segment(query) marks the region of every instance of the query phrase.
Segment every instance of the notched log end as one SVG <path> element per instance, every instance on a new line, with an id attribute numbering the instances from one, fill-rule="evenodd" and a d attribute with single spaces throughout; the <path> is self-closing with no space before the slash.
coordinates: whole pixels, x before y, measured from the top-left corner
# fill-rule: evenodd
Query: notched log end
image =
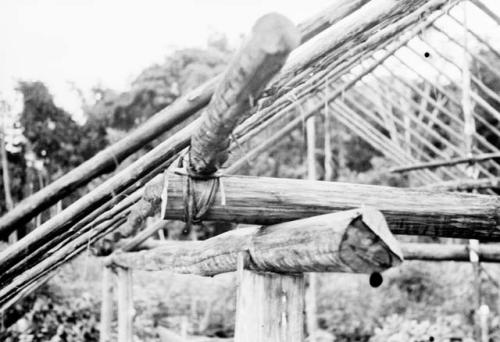
<path id="1" fill-rule="evenodd" d="M 297 47 L 300 43 L 300 33 L 295 24 L 283 15 L 276 13 L 269 13 L 258 19 L 252 30 L 254 37 L 258 38 L 261 48 L 268 53 L 273 54 L 283 52 L 288 53 Z"/>
<path id="2" fill-rule="evenodd" d="M 339 248 L 339 254 L 344 263 L 350 267 L 353 272 L 364 273 L 380 272 L 392 267 L 396 266 L 403 261 L 403 255 L 399 244 L 390 231 L 384 217 L 380 211 L 372 208 L 363 208 L 359 210 L 359 215 L 355 217 L 344 234 L 343 240 Z"/>

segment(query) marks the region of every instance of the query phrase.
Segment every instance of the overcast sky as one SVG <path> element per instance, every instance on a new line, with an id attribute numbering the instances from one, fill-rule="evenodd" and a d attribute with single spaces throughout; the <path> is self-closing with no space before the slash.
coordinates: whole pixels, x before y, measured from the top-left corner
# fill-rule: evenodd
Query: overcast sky
<path id="1" fill-rule="evenodd" d="M 70 83 L 86 91 L 97 84 L 117 89 L 125 89 L 131 80 L 144 68 L 155 62 L 161 62 L 165 56 L 176 48 L 194 46 L 204 46 L 208 37 L 216 33 L 225 33 L 233 44 L 243 34 L 247 33 L 257 18 L 266 13 L 273 11 L 282 13 L 297 23 L 331 4 L 332 0 L 121 0 L 0 0 L 0 91 L 8 96 L 19 79 L 40 80 L 46 83 L 55 97 L 57 103 L 73 113 L 78 112 L 80 104 Z M 499 0 L 485 0 L 499 8 Z"/>
<path id="2" fill-rule="evenodd" d="M 268 12 L 277 11 L 287 16 L 295 22 L 299 22 L 327 6 L 332 0 L 291 1 L 287 0 L 176 0 L 0 0 L 0 91 L 5 93 L 12 89 L 18 79 L 38 79 L 44 81 L 56 97 L 57 102 L 73 112 L 79 105 L 71 89 L 70 82 L 85 90 L 99 83 L 112 88 L 123 89 L 144 68 L 155 62 L 161 62 L 165 56 L 176 48 L 192 46 L 205 46 L 208 37 L 216 33 L 225 33 L 232 42 L 236 42 L 241 35 L 248 32 L 257 18 Z"/>

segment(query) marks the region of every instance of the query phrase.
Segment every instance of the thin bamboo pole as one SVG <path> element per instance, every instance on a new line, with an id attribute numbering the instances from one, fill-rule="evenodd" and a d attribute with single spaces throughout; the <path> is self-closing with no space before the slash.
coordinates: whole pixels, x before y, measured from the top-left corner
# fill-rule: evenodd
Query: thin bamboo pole
<path id="1" fill-rule="evenodd" d="M 480 9 L 486 14 L 494 21 L 499 25 L 500 25 L 500 16 L 499 16 L 486 5 L 483 1 L 479 0 L 471 0 L 472 3 Z"/>
<path id="2" fill-rule="evenodd" d="M 308 273 L 308 286 L 306 287 L 305 300 L 306 318 L 308 337 L 308 341 L 314 342 L 316 341 L 317 325 L 317 275 L 314 273 Z M 306 125 L 307 169 L 307 179 L 312 180 L 317 180 L 316 163 L 316 132 L 315 117 L 313 116 L 306 120 Z"/>
<path id="3" fill-rule="evenodd" d="M 405 151 L 401 146 L 397 144 L 392 140 L 388 138 L 374 126 L 362 117 L 355 111 L 352 108 L 345 104 L 344 100 L 341 106 L 342 106 L 343 110 L 348 112 L 350 115 L 352 121 L 358 121 L 361 126 L 369 127 L 368 131 L 370 131 L 384 141 L 386 141 L 387 147 L 389 147 L 393 150 L 397 151 L 403 160 L 417 160 Z M 424 172 L 421 177 L 424 177 L 432 181 L 432 179 L 441 179 L 436 175 L 430 172 Z M 356 108 L 359 110 L 365 110 L 365 115 L 369 116 L 373 119 L 374 117 L 372 112 L 364 108 L 360 108 L 359 104 L 356 104 Z"/>
<path id="4" fill-rule="evenodd" d="M 491 64 L 482 57 L 466 49 L 466 56 L 467 60 L 473 59 L 476 60 L 486 68 L 489 72 L 495 76 L 500 79 L 500 72 L 499 72 L 491 66 Z M 479 78 L 471 73 L 470 78 L 473 83 L 496 101 L 499 102 L 500 98 L 495 91 L 482 82 Z M 456 39 L 449 34 L 444 30 L 435 25 L 432 25 L 432 28 L 436 31 L 440 33 L 458 46 L 459 48 L 464 49 L 465 47 L 464 43 L 461 43 Z M 451 59 L 449 59 L 450 63 L 455 66 L 459 66 Z"/>
<path id="5" fill-rule="evenodd" d="M 428 127 L 422 126 L 427 132 L 431 135 L 437 139 L 443 144 L 447 146 L 457 154 L 463 154 L 463 151 L 458 147 L 454 145 L 444 137 L 442 137 L 434 130 Z M 436 124 L 440 123 L 439 124 L 440 128 L 445 131 L 456 139 L 456 141 L 462 141 L 463 137 L 452 129 L 451 127 L 436 120 Z M 438 108 L 449 117 L 453 117 L 455 121 L 458 120 L 449 110 L 443 107 Z M 485 168 L 481 166 L 481 170 L 486 176 L 493 177 L 494 175 Z M 418 93 L 420 93 L 419 91 L 414 89 L 415 87 L 411 86 L 406 82 L 397 77 L 395 78 L 403 84 L 407 84 L 409 88 L 414 90 Z M 418 104 L 413 100 L 409 100 L 410 105 L 415 108 L 419 110 Z M 370 75 L 378 81 L 387 84 L 387 82 L 381 79 L 374 74 Z M 394 91 L 398 93 L 404 99 L 404 94 L 395 89 Z M 438 154 L 442 157 L 447 158 L 448 156 L 440 152 Z M 484 143 L 485 139 L 482 137 L 477 139 Z M 431 103 L 438 105 L 436 101 L 432 100 L 431 99 Z M 425 144 L 435 152 L 436 148 L 432 148 L 427 144 Z M 417 122 L 415 118 L 413 118 L 413 122 Z M 473 135 L 478 136 L 475 131 Z"/>
<path id="6" fill-rule="evenodd" d="M 474 91 L 471 90 L 470 94 L 472 99 L 475 102 L 486 111 L 496 118 L 500 120 L 500 112 L 493 107 L 478 94 Z M 459 83 L 446 73 L 444 73 L 442 69 L 437 68 L 434 64 L 431 63 L 417 52 L 412 46 L 406 45 L 405 47 L 414 54 L 418 56 L 418 57 L 426 62 L 431 66 L 441 75 L 448 79 L 451 83 L 456 84 L 463 92 L 463 90 Z M 432 43 L 429 43 L 428 40 L 422 40 L 430 47 L 434 50 L 435 54 L 452 65 L 457 65 L 451 59 L 445 56 L 437 49 L 433 47 Z"/>
<path id="7" fill-rule="evenodd" d="M 102 269 L 102 280 L 101 303 L 100 330 L 100 342 L 111 342 L 112 329 L 113 309 L 113 272 L 110 267 L 104 266 Z"/>
<path id="8" fill-rule="evenodd" d="M 405 166 L 392 169 L 391 168 L 391 172 L 404 172 L 417 170 L 422 169 L 430 169 L 439 167 L 450 166 L 458 164 L 470 163 L 474 163 L 483 161 L 497 158 L 500 159 L 500 152 L 496 153 L 491 153 L 476 155 L 468 157 L 455 158 L 447 160 L 438 161 L 434 161 L 426 163 Z"/>
<path id="9" fill-rule="evenodd" d="M 453 147 L 455 146 L 450 143 L 444 138 L 440 136 L 431 129 L 422 124 L 422 122 L 418 120 L 410 113 L 405 113 L 405 117 L 406 116 L 410 117 L 410 121 L 421 127 L 439 141 L 449 146 Z M 426 138 L 415 132 L 410 132 L 410 135 L 413 136 L 430 150 L 436 154 L 442 156 L 446 156 L 442 151 L 437 148 L 429 141 Z M 349 99 L 352 105 L 363 111 L 367 115 L 374 119 L 374 115 L 370 110 L 360 103 L 355 101 L 349 97 L 345 97 Z M 413 146 L 414 150 L 418 151 L 420 155 L 427 159 L 432 159 L 429 155 L 415 146 Z M 449 171 L 445 171 L 446 174 L 452 178 L 455 178 L 455 175 Z M 394 120 L 403 126 L 405 124 L 398 118 L 394 117 Z M 377 92 L 377 90 L 366 83 L 364 83 L 374 91 Z M 388 99 L 390 102 L 396 104 L 390 99 Z M 459 149 L 455 147 L 457 150 Z"/>
<path id="10" fill-rule="evenodd" d="M 332 104 L 332 108 L 336 111 L 338 120 L 375 148 L 382 152 L 382 153 L 395 161 L 400 163 L 406 160 L 417 160 L 402 151 L 399 146 L 393 145 L 393 141 L 386 137 L 379 131 L 369 123 L 358 115 L 347 106 L 341 107 L 340 103 Z M 440 178 L 430 173 L 423 173 L 416 176 L 424 184 L 430 183 Z"/>
<path id="11" fill-rule="evenodd" d="M 117 281 L 117 290 L 118 312 L 118 342 L 133 342 L 133 318 L 134 312 L 133 305 L 132 282 L 132 271 L 126 268 L 117 268 L 117 272 L 118 276 Z"/>
<path id="12" fill-rule="evenodd" d="M 486 151 L 499 152 L 500 150 L 485 139 L 481 136 L 475 136 L 479 143 L 484 144 Z M 447 75 L 442 73 L 442 70 L 438 69 L 431 63 L 419 55 L 416 51 L 412 50 L 408 45 L 407 48 L 415 54 L 422 59 L 432 67 L 440 74 L 445 76 L 454 84 L 461 88 L 460 84 L 457 84 L 457 82 Z M 486 121 L 486 120 L 476 113 L 474 118 L 480 122 L 493 132 L 499 131 Z M 458 108 L 462 108 L 460 104 L 454 100 L 453 95 L 450 95 L 449 93 L 436 83 L 434 84 L 439 91 L 447 96 L 450 100 L 456 104 Z M 427 77 L 424 76 L 417 72 L 403 60 L 395 54 L 393 57 L 398 60 L 398 62 L 406 66 L 410 70 L 415 73 L 420 77 L 428 81 Z M 489 163 L 498 170 L 500 170 L 500 164 L 491 162 L 493 163 Z M 470 93 L 473 95 L 476 93 L 472 92 Z M 477 104 L 481 106 L 481 102 Z M 429 82 L 434 83 L 432 81 Z"/>

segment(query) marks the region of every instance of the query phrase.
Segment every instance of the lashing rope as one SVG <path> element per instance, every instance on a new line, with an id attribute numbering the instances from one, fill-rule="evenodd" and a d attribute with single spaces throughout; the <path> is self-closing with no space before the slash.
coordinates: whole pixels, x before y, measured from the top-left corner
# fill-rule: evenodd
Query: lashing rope
<path id="1" fill-rule="evenodd" d="M 184 155 L 179 158 L 178 167 L 172 171 L 178 175 L 186 176 L 183 189 L 184 219 L 186 223 L 183 233 L 186 235 L 190 233 L 193 224 L 200 224 L 215 201 L 217 193 L 220 188 L 221 198 L 221 204 L 224 206 L 226 202 L 224 187 L 221 178 L 224 175 L 220 172 L 216 172 L 210 175 L 202 175 L 193 172 L 184 163 Z M 161 217 L 164 218 L 166 213 L 168 200 L 168 188 L 171 171 L 165 169 L 164 176 L 164 182 L 161 197 Z"/>

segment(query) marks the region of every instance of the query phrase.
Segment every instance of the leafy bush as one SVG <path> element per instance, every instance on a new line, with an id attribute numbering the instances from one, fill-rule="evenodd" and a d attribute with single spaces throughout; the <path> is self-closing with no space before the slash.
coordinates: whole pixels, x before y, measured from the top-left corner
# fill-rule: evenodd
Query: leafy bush
<path id="1" fill-rule="evenodd" d="M 463 342 L 473 342 L 472 336 L 472 332 L 459 315 L 439 317 L 433 322 L 429 320 L 420 321 L 404 319 L 405 317 L 397 315 L 393 315 L 386 318 L 383 322 L 383 327 L 375 329 L 375 333 L 369 342 L 400 342 L 449 341 L 451 337 L 461 338 Z"/>

